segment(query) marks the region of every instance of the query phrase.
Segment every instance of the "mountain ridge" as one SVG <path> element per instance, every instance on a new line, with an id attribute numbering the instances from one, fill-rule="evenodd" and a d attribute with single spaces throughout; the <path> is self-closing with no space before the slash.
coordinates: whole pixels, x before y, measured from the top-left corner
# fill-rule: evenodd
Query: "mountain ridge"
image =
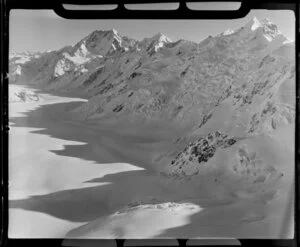
<path id="1" fill-rule="evenodd" d="M 59 50 L 41 54 L 37 57 L 28 57 L 24 64 L 16 63 L 12 60 L 10 65 L 10 83 L 26 82 L 49 90 L 60 91 L 80 90 L 90 96 L 89 102 L 74 110 L 83 119 L 94 119 L 106 116 L 124 117 L 135 119 L 157 119 L 161 118 L 184 123 L 188 121 L 195 122 L 203 121 L 213 108 L 226 99 L 231 97 L 234 104 L 244 105 L 257 95 L 257 89 L 252 87 L 265 88 L 259 83 L 255 84 L 253 79 L 248 78 L 253 77 L 260 81 L 263 76 L 257 77 L 258 73 L 267 73 L 274 66 L 280 68 L 285 66 L 292 67 L 294 43 L 288 40 L 268 18 L 260 21 L 254 18 L 244 26 L 235 30 L 220 33 L 214 37 L 210 36 L 198 43 L 181 39 L 173 42 L 166 36 L 160 32 L 151 37 L 138 41 L 119 34 L 115 29 L 107 30 L 96 30 L 88 35 L 72 46 L 65 46 Z M 252 91 L 245 95 L 241 92 L 247 88 Z"/>

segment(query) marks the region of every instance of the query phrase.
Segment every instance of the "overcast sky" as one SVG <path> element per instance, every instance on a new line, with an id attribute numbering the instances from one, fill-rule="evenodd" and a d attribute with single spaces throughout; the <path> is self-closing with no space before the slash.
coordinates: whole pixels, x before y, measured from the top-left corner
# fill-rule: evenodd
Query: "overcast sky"
<path id="1" fill-rule="evenodd" d="M 184 39 L 199 42 L 210 35 L 214 36 L 228 29 L 235 29 L 244 25 L 248 22 L 255 16 L 260 20 L 267 17 L 278 26 L 282 33 L 294 41 L 295 27 L 295 19 L 293 11 L 283 10 L 252 10 L 246 17 L 241 19 L 225 20 L 70 20 L 57 16 L 53 10 L 12 10 L 10 13 L 10 51 L 18 52 L 27 51 L 44 51 L 58 49 L 66 45 L 72 45 L 90 33 L 95 30 L 104 30 L 115 29 L 121 34 L 139 40 L 145 37 L 150 37 L 161 31 L 172 40 Z"/>

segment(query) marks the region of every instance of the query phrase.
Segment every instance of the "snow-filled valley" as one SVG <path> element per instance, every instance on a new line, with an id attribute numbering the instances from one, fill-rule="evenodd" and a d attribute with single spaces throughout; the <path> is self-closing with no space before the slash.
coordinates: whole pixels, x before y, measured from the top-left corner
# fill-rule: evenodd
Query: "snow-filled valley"
<path id="1" fill-rule="evenodd" d="M 96 30 L 74 45 L 43 53 L 10 54 L 9 93 L 9 200 L 9 236 L 20 238 L 185 238 L 293 238 L 295 114 L 295 43 L 291 41 L 268 19 L 259 20 L 255 18 L 236 30 L 227 30 L 214 37 L 210 36 L 199 43 L 185 40 L 173 41 L 161 33 L 139 41 L 120 34 L 114 29 L 106 31 Z"/>

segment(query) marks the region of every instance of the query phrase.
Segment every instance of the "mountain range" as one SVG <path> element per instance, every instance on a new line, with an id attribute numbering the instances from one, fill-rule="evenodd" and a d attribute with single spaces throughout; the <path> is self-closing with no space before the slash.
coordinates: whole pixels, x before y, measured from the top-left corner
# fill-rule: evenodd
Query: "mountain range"
<path id="1" fill-rule="evenodd" d="M 164 173 L 193 175 L 199 172 L 199 164 L 207 163 L 218 150 L 227 148 L 238 143 L 240 139 L 265 135 L 270 135 L 277 130 L 293 124 L 295 119 L 295 43 L 291 41 L 268 19 L 259 20 L 254 17 L 249 23 L 235 30 L 228 30 L 215 36 L 209 36 L 199 43 L 181 39 L 174 42 L 161 33 L 139 41 L 120 34 L 115 29 L 106 31 L 96 30 L 74 45 L 47 52 L 10 54 L 9 67 L 9 81 L 13 84 L 27 84 L 50 91 L 67 93 L 79 92 L 90 99 L 78 107 L 69 111 L 78 118 L 85 121 L 111 118 L 146 124 L 157 121 L 167 121 L 189 129 L 185 136 L 174 138 L 173 143 L 179 146 L 168 154 L 156 159 L 171 164 Z M 255 155 L 242 148 L 239 152 L 240 157 L 250 163 L 255 161 Z M 265 174 L 275 172 L 266 165 L 263 169 Z M 240 163 L 237 171 L 241 172 L 244 163 Z"/>

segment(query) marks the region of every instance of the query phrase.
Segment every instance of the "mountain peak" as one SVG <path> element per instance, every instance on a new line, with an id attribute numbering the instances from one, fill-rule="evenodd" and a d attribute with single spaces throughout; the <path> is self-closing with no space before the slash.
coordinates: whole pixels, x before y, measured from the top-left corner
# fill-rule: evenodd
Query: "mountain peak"
<path id="1" fill-rule="evenodd" d="M 111 30 L 96 30 L 89 34 L 85 39 L 91 41 L 100 41 L 105 37 L 109 39 L 116 39 L 120 40 L 122 38 L 118 31 L 114 29 L 109 29 Z"/>
<path id="2" fill-rule="evenodd" d="M 282 34 L 278 28 L 276 24 L 275 24 L 268 18 L 267 17 L 260 20 L 257 20 L 259 19 L 255 17 L 245 25 L 245 30 L 251 31 L 259 33 L 264 37 L 270 42 L 274 40 L 276 38 L 284 39 L 283 35 Z"/>
<path id="3" fill-rule="evenodd" d="M 253 31 L 259 28 L 270 29 L 276 31 L 278 30 L 277 26 L 267 17 L 264 18 L 260 20 L 259 21 L 257 17 L 253 17 L 250 22 L 247 23 L 246 26 L 249 26 L 252 31 Z"/>
<path id="4" fill-rule="evenodd" d="M 253 17 L 252 19 L 248 24 L 253 32 L 255 30 L 260 27 L 261 27 L 261 22 L 256 18 L 258 17 Z"/>
<path id="5" fill-rule="evenodd" d="M 108 30 L 95 30 L 88 35 L 87 37 L 94 36 L 99 36 L 111 34 L 118 36 L 120 36 L 120 35 L 116 29 L 110 29 Z"/>
<path id="6" fill-rule="evenodd" d="M 167 36 L 160 32 L 157 33 L 157 34 L 152 37 L 152 39 L 159 40 L 157 41 L 165 42 L 167 43 L 172 42 L 171 39 L 170 40 Z"/>
<path id="7" fill-rule="evenodd" d="M 115 29 L 110 30 L 115 34 L 117 35 L 118 33 L 119 32 Z"/>
<path id="8" fill-rule="evenodd" d="M 143 49 L 143 48 L 150 51 L 155 51 L 155 52 L 159 49 L 165 46 L 166 43 L 170 43 L 172 42 L 167 36 L 160 32 L 151 37 L 145 38 L 140 42 L 139 43 L 139 49 Z"/>

